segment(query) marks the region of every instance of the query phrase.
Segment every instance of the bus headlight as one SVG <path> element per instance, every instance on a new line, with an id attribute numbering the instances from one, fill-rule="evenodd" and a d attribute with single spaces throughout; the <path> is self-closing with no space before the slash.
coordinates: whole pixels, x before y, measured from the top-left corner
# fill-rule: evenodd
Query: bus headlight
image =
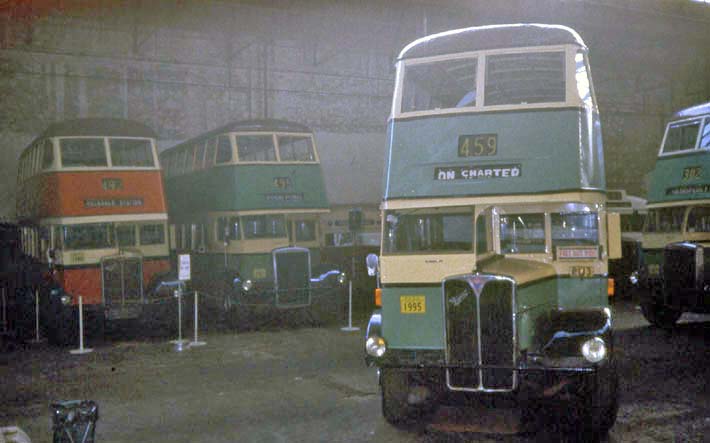
<path id="1" fill-rule="evenodd" d="M 629 279 L 630 283 L 635 286 L 636 285 L 639 283 L 639 273 L 638 271 L 634 271 L 630 274 Z"/>
<path id="2" fill-rule="evenodd" d="M 342 285 L 343 285 L 348 282 L 347 278 L 347 274 L 343 272 L 342 272 L 338 275 L 337 279 L 338 283 Z"/>
<path id="3" fill-rule="evenodd" d="M 367 354 L 373 357 L 382 357 L 386 351 L 386 344 L 385 340 L 381 337 L 372 335 L 374 336 L 367 337 L 365 349 Z"/>
<path id="4" fill-rule="evenodd" d="M 604 340 L 598 337 L 595 337 L 583 343 L 582 348 L 582 354 L 589 362 L 593 363 L 597 363 L 601 361 L 606 357 L 607 353 L 607 349 Z"/>
<path id="5" fill-rule="evenodd" d="M 253 285 L 253 283 L 251 280 L 247 279 L 248 280 L 243 281 L 241 286 L 243 291 L 248 292 L 252 289 Z"/>

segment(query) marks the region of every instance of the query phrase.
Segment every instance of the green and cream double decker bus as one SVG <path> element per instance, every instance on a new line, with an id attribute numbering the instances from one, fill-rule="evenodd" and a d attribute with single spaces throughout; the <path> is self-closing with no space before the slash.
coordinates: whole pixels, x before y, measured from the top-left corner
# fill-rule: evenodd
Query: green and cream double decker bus
<path id="1" fill-rule="evenodd" d="M 586 46 L 574 30 L 561 26 L 523 24 L 476 27 L 435 34 L 415 41 L 402 50 L 396 63 L 396 83 L 388 134 L 389 143 L 385 168 L 381 256 L 367 258 L 371 272 L 377 270 L 380 286 L 375 296 L 381 307 L 371 316 L 365 344 L 366 360 L 379 368 L 383 415 L 392 424 L 422 419 L 439 405 L 459 405 L 470 399 L 509 399 L 527 413 L 571 402 L 575 418 L 590 431 L 603 434 L 614 424 L 617 408 L 617 376 L 615 371 L 607 262 L 619 254 L 619 218 L 607 213 L 603 155 L 599 117 L 592 87 Z"/>
<path id="2" fill-rule="evenodd" d="M 710 258 L 710 252 L 705 253 L 705 249 L 710 249 L 710 136 L 710 102 L 676 112 L 667 125 L 656 163 L 650 177 L 648 200 L 648 211 L 642 237 L 643 262 L 638 274 L 632 278 L 641 286 L 641 302 L 642 312 L 649 322 L 659 327 L 672 327 L 684 312 L 710 313 L 710 275 L 706 269 Z"/>
<path id="3" fill-rule="evenodd" d="M 309 308 L 315 304 L 314 295 L 332 294 L 323 289 L 337 287 L 337 279 L 344 277 L 333 272 L 322 272 L 319 266 L 320 229 L 319 218 L 329 211 L 321 168 L 311 129 L 301 124 L 279 120 L 251 120 L 232 123 L 191 139 L 163 152 L 160 157 L 165 170 L 165 183 L 171 227 L 172 249 L 178 253 L 192 253 L 192 272 L 193 286 L 217 295 L 226 310 L 246 308 Z M 335 300 L 320 301 L 329 305 Z"/>

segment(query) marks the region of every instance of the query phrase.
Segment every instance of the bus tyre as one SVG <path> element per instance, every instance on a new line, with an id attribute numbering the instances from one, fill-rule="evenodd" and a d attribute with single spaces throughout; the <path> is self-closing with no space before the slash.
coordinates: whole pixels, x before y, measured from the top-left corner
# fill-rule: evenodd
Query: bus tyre
<path id="1" fill-rule="evenodd" d="M 393 369 L 381 369 L 380 381 L 381 389 L 381 403 L 383 416 L 388 423 L 400 427 L 407 425 L 412 424 L 416 416 L 416 409 L 409 405 L 407 401 L 409 384 L 407 373 Z"/>
<path id="2" fill-rule="evenodd" d="M 671 329 L 676 323 L 682 314 L 682 311 L 675 310 L 654 302 L 647 301 L 641 303 L 641 308 L 643 316 L 647 319 L 648 322 L 657 327 L 665 329 Z"/>
<path id="3" fill-rule="evenodd" d="M 615 423 L 619 405 L 618 400 L 618 391 L 619 381 L 617 372 L 613 362 L 607 368 L 599 371 L 596 376 L 597 381 L 591 380 L 591 386 L 585 397 L 580 402 L 581 422 L 580 424 L 585 436 L 585 440 L 594 441 L 605 438 Z"/>

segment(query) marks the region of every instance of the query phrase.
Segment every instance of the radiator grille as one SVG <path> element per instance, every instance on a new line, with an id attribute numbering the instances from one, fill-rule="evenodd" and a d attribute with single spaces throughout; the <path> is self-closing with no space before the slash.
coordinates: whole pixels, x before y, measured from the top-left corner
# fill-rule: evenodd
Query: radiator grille
<path id="1" fill-rule="evenodd" d="M 484 275 L 475 275 L 446 280 L 443 285 L 446 319 L 446 350 L 447 364 L 460 367 L 447 369 L 447 382 L 450 388 L 456 390 L 487 391 L 508 391 L 513 389 L 515 385 L 514 357 L 515 341 L 514 296 L 514 283 L 506 278 Z"/>

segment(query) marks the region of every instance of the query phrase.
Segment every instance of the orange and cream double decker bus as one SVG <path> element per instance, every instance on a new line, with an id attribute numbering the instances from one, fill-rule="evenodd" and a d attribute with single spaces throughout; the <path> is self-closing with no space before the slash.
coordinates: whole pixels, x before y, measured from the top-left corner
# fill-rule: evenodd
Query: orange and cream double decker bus
<path id="1" fill-rule="evenodd" d="M 91 118 L 65 121 L 53 124 L 22 152 L 18 167 L 17 217 L 21 227 L 24 252 L 51 269 L 51 280 L 46 278 L 41 287 L 41 309 L 49 337 L 60 342 L 70 341 L 76 332 L 78 296 L 82 296 L 85 313 L 100 325 L 106 320 L 137 318 L 146 302 L 144 291 L 154 274 L 169 271 L 166 203 L 155 142 L 156 134 L 147 126 L 130 120 Z"/>

